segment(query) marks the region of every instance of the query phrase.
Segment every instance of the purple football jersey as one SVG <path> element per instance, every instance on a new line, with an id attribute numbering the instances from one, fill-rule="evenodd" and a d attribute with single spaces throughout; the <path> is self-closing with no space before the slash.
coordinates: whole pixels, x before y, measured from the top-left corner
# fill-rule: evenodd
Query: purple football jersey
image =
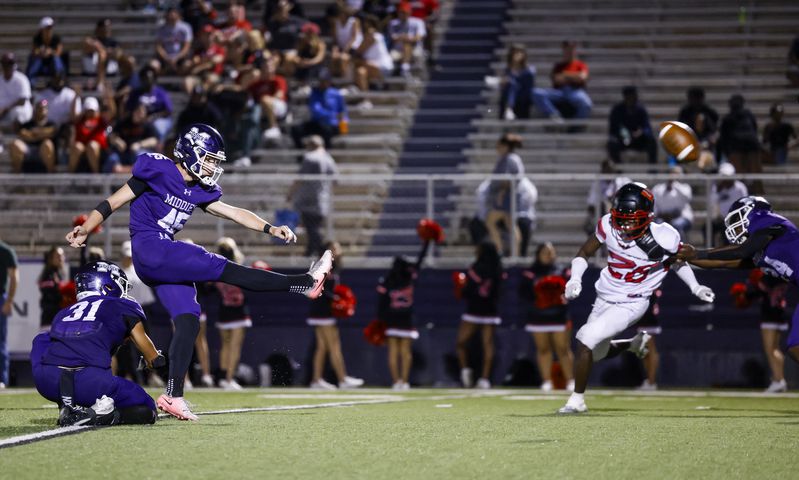
<path id="1" fill-rule="evenodd" d="M 75 367 L 89 366 L 109 369 L 113 352 L 120 346 L 136 324 L 145 318 L 142 308 L 137 302 L 128 299 L 95 295 L 91 295 L 71 306 L 62 310 L 55 316 L 50 332 L 51 343 L 42 359 L 42 364 Z"/>
<path id="2" fill-rule="evenodd" d="M 748 215 L 749 223 L 748 230 L 750 234 L 762 229 L 777 225 L 785 227 L 785 233 L 769 242 L 764 250 L 755 255 L 754 260 L 765 272 L 773 276 L 779 277 L 799 285 L 799 231 L 795 225 L 786 218 L 772 212 L 764 210 L 754 210 Z"/>
<path id="3" fill-rule="evenodd" d="M 145 153 L 138 156 L 133 168 L 133 176 L 147 184 L 150 189 L 131 202 L 130 209 L 130 235 L 132 239 L 138 234 L 146 235 L 150 234 L 172 239 L 175 233 L 180 231 L 197 206 L 203 207 L 218 200 L 222 194 L 220 186 L 205 187 L 199 182 L 194 182 L 190 185 L 186 183 L 174 163 L 169 157 L 156 153 Z"/>

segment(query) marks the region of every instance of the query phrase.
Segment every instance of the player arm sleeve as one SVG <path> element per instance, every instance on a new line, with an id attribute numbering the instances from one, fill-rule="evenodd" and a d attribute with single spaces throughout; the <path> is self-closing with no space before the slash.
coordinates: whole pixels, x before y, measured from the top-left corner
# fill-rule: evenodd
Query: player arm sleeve
<path id="1" fill-rule="evenodd" d="M 689 288 L 691 292 L 695 292 L 695 288 L 699 287 L 699 284 L 691 267 L 684 263 L 682 263 L 675 266 L 675 271 L 677 275 Z"/>
<path id="2" fill-rule="evenodd" d="M 588 265 L 586 259 L 580 256 L 573 258 L 571 265 L 571 279 L 575 279 L 581 281 L 583 275 L 587 269 Z"/>
<path id="3" fill-rule="evenodd" d="M 126 334 L 129 336 L 133 330 L 136 325 L 141 322 L 141 318 L 137 316 L 131 315 L 123 315 L 123 320 L 126 326 Z"/>
<path id="4" fill-rule="evenodd" d="M 136 197 L 138 197 L 147 191 L 149 188 L 148 184 L 144 181 L 134 176 L 127 181 L 127 184 L 133 192 Z"/>
<path id="5" fill-rule="evenodd" d="M 735 247 L 722 250 L 701 250 L 697 252 L 697 260 L 737 260 L 750 258 L 763 249 L 769 242 L 785 233 L 785 227 L 777 225 L 754 232 L 743 244 Z"/>

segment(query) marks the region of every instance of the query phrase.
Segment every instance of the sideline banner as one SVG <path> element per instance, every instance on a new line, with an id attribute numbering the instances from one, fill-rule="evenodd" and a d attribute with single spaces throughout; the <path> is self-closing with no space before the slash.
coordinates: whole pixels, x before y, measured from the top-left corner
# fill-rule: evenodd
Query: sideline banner
<path id="1" fill-rule="evenodd" d="M 19 285 L 15 296 L 12 314 L 8 319 L 8 346 L 11 356 L 28 355 L 31 349 L 31 342 L 39 331 L 41 311 L 39 303 L 40 297 L 37 279 L 43 268 L 43 262 L 36 260 L 27 261 L 22 259 L 19 264 Z"/>

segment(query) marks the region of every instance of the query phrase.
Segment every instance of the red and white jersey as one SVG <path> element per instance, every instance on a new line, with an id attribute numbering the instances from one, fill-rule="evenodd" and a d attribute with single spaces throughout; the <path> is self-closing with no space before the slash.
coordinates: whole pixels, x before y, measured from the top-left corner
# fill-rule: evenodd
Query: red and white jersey
<path id="1" fill-rule="evenodd" d="M 600 219 L 595 232 L 597 239 L 606 245 L 608 252 L 608 265 L 601 272 L 595 286 L 598 297 L 609 302 L 628 302 L 650 297 L 661 284 L 668 271 L 668 266 L 662 263 L 678 251 L 680 243 L 679 233 L 668 223 L 651 223 L 648 228 L 648 233 L 639 239 L 628 242 L 623 241 L 612 228 L 610 214 L 606 214 Z"/>

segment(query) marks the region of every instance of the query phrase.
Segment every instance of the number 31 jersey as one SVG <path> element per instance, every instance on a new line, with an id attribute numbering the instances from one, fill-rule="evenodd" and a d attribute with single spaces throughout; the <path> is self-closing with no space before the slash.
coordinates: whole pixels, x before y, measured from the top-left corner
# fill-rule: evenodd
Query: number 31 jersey
<path id="1" fill-rule="evenodd" d="M 49 333 L 51 343 L 42 359 L 42 364 L 72 367 L 84 367 L 89 366 L 101 368 L 110 368 L 112 354 L 130 334 L 135 325 L 145 318 L 142 308 L 137 302 L 123 298 L 109 297 L 98 295 L 91 295 L 71 306 L 62 310 L 55 316 Z"/>
<path id="2" fill-rule="evenodd" d="M 610 214 L 606 214 L 600 220 L 595 231 L 596 238 L 607 246 L 608 254 L 608 265 L 601 271 L 600 276 L 595 284 L 596 294 L 604 300 L 611 302 L 628 302 L 650 297 L 661 284 L 668 271 L 668 265 L 663 263 L 671 256 L 677 253 L 680 243 L 679 233 L 668 223 L 651 223 L 643 236 L 630 242 L 623 242 L 612 229 Z"/>
<path id="3" fill-rule="evenodd" d="M 222 194 L 221 187 L 205 187 L 199 182 L 186 183 L 173 161 L 164 155 L 153 153 L 146 153 L 138 156 L 132 171 L 133 176 L 147 184 L 149 189 L 131 202 L 130 211 L 130 235 L 132 239 L 138 234 L 162 234 L 171 239 L 182 229 L 185 223 L 197 207 L 203 208 L 209 204 L 218 201 Z"/>

